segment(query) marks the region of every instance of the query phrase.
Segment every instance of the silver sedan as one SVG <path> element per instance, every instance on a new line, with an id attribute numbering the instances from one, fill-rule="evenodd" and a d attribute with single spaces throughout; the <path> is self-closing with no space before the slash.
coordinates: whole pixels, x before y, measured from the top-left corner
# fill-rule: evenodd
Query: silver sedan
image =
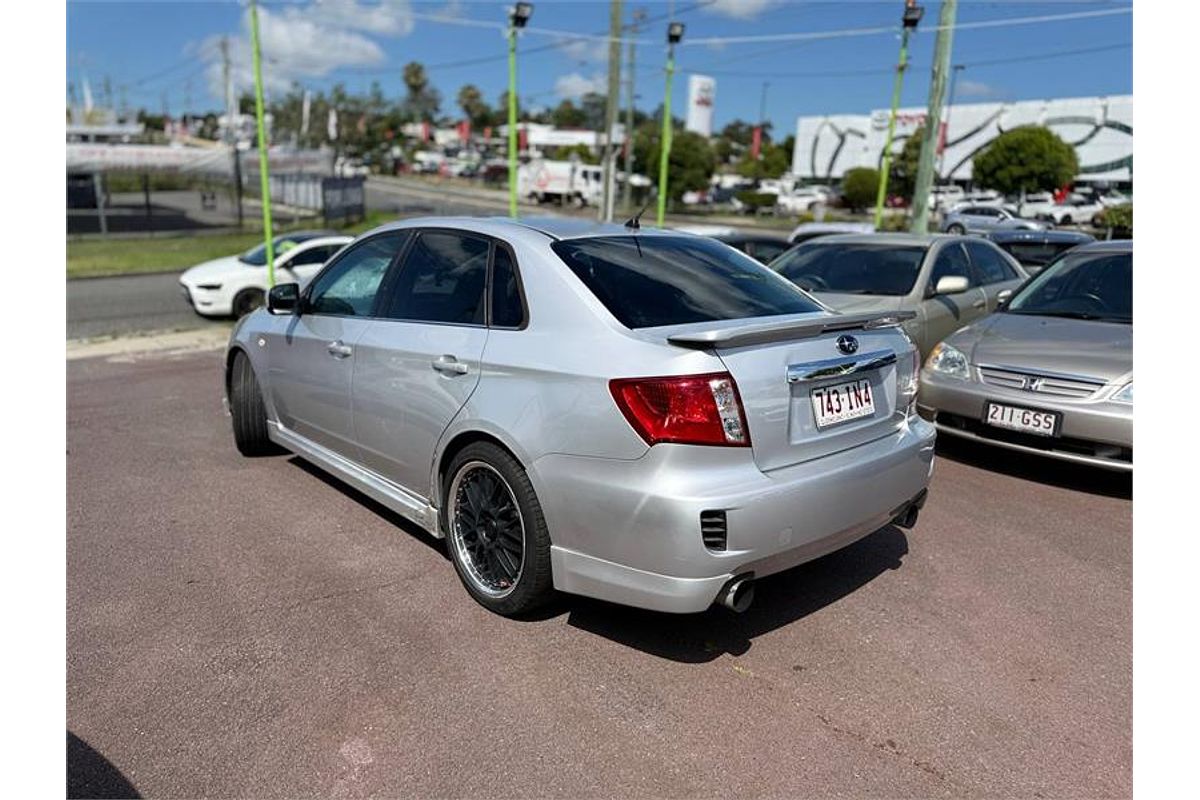
<path id="1" fill-rule="evenodd" d="M 302 290 L 295 284 L 275 286 L 267 307 L 245 318 L 233 332 L 226 358 L 226 386 L 236 444 L 245 455 L 293 451 L 446 541 L 453 562 L 470 596 L 498 614 L 521 614 L 545 601 L 554 589 L 662 611 L 695 613 L 717 602 L 739 611 L 751 601 L 754 579 L 817 558 L 891 523 L 912 527 L 924 500 L 933 465 L 934 428 L 915 413 L 919 358 L 896 313 L 836 314 L 746 255 L 707 237 L 565 220 L 436 219 L 397 222 L 372 231 L 345 248 Z"/>
<path id="2" fill-rule="evenodd" d="M 923 369 L 919 405 L 922 415 L 935 421 L 940 432 L 1023 452 L 1123 471 L 1132 470 L 1133 424 L 1132 325 L 1132 242 L 1096 242 L 1077 247 L 1057 259 L 1013 296 L 1000 312 L 957 332 L 932 350 Z"/>

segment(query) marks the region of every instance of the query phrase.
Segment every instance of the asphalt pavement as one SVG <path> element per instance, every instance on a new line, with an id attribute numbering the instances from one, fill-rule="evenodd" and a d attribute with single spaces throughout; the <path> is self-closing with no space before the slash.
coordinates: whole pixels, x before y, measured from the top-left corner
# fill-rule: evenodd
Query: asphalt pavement
<path id="1" fill-rule="evenodd" d="M 487 613 L 464 593 L 441 545 L 366 498 L 291 456 L 247 460 L 237 455 L 221 405 L 221 356 L 210 353 L 92 358 L 68 363 L 68 569 L 67 624 L 68 787 L 72 793 L 156 796 L 538 796 L 1121 797 L 1131 793 L 1131 507 L 1129 478 L 943 443 L 927 505 L 915 530 L 884 529 L 843 550 L 760 583 L 755 604 L 742 616 L 720 609 L 681 618 L 566 597 L 534 620 L 510 621 Z"/>
<path id="2" fill-rule="evenodd" d="M 209 320 L 195 313 L 182 296 L 179 283 L 180 272 L 172 272 L 100 278 L 67 280 L 67 339 L 134 334 L 150 331 L 179 330 L 208 327 L 230 326 L 230 320 Z"/>

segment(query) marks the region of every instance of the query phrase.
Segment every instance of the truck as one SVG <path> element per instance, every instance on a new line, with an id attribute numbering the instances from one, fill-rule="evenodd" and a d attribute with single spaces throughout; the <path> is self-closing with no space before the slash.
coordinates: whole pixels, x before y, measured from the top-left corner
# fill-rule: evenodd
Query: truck
<path id="1" fill-rule="evenodd" d="M 603 171 L 600 166 L 571 161 L 560 161 L 537 158 L 518 168 L 518 191 L 522 197 L 541 203 L 555 203 L 580 207 L 600 204 L 603 194 Z"/>

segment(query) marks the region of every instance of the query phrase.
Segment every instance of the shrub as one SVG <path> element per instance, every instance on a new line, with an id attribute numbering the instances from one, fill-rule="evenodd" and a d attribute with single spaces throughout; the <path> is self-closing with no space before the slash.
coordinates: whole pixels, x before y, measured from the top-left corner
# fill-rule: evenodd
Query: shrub
<path id="1" fill-rule="evenodd" d="M 844 204 L 852 210 L 860 210 L 874 204 L 878 191 L 880 175 L 876 169 L 862 167 L 857 167 L 847 171 L 843 177 L 841 193 Z"/>

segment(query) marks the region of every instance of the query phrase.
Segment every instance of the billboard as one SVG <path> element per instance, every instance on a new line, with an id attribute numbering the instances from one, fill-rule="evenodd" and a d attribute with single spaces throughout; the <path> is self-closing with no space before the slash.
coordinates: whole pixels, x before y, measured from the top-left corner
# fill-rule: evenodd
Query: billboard
<path id="1" fill-rule="evenodd" d="M 694 132 L 709 138 L 712 134 L 713 112 L 715 96 L 715 81 L 712 77 L 693 74 L 689 76 L 688 89 L 688 106 L 685 129 Z"/>
<path id="2" fill-rule="evenodd" d="M 935 163 L 940 180 L 970 181 L 973 158 L 1001 133 L 1023 125 L 1044 125 L 1075 147 L 1080 166 L 1079 181 L 1132 181 L 1133 153 L 1132 96 L 1117 96 L 949 105 L 943 114 L 945 144 Z M 798 118 L 792 173 L 803 179 L 827 181 L 838 179 L 853 167 L 878 167 L 882 158 L 889 113 L 887 109 L 876 109 L 869 114 L 802 117 Z M 924 123 L 926 108 L 899 109 L 892 151 L 899 154 L 907 140 Z"/>

